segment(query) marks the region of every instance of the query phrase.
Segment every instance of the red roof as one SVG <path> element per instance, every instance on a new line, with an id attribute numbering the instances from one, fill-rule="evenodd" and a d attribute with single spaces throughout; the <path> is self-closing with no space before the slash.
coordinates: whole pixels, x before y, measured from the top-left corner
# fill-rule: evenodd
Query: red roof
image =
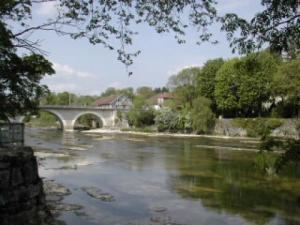
<path id="1" fill-rule="evenodd" d="M 108 105 L 112 104 L 116 99 L 117 98 L 119 97 L 115 95 L 111 95 L 111 96 L 102 97 L 96 100 L 94 104 L 95 105 L 97 106 Z"/>
<path id="2" fill-rule="evenodd" d="M 157 98 L 170 99 L 175 99 L 175 95 L 172 93 L 168 92 L 164 92 L 164 93 L 159 94 Z"/>
<path id="3" fill-rule="evenodd" d="M 159 98 L 163 98 L 165 100 L 170 99 L 174 99 L 176 98 L 174 94 L 173 93 L 165 92 L 163 93 L 161 93 L 154 96 L 149 99 L 148 98 L 148 103 L 151 104 L 157 104 L 157 102 Z"/>

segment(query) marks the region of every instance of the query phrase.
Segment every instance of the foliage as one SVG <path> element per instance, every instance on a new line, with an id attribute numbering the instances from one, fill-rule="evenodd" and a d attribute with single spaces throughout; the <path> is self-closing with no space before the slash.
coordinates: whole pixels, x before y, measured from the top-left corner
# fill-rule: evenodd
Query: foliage
<path id="1" fill-rule="evenodd" d="M 33 116 L 28 115 L 25 119 L 25 122 L 28 123 L 29 126 L 38 127 L 57 127 L 59 122 L 55 116 L 47 112 L 40 112 L 36 115 L 31 115 Z"/>
<path id="2" fill-rule="evenodd" d="M 98 128 L 99 128 L 103 126 L 101 119 L 100 119 L 96 116 L 92 114 L 86 114 L 81 116 L 77 119 L 77 120 L 75 124 L 75 129 L 76 127 L 81 128 L 86 128 L 84 129 L 91 128 L 92 128 L 94 124 Z"/>
<path id="3" fill-rule="evenodd" d="M 117 89 L 113 87 L 111 87 L 107 88 L 104 92 L 102 92 L 100 97 L 105 97 L 113 95 L 124 95 L 131 99 L 133 99 L 134 95 L 133 90 L 133 88 L 131 88 Z"/>
<path id="4" fill-rule="evenodd" d="M 271 50 L 280 53 L 285 52 L 289 53 L 300 48 L 300 41 L 299 20 L 300 16 L 299 11 L 299 0 L 260 0 L 264 10 L 258 13 L 248 21 L 235 14 L 230 13 L 221 18 L 222 26 L 222 30 L 227 33 L 227 37 L 231 43 L 232 50 L 239 50 L 240 53 L 247 53 L 252 51 L 257 48 L 260 48 L 264 46 L 269 46 Z"/>
<path id="5" fill-rule="evenodd" d="M 282 140 L 274 138 L 269 136 L 265 136 L 262 140 L 262 143 L 260 147 L 261 151 L 268 151 L 281 150 L 282 152 L 279 157 L 277 157 L 276 161 L 274 166 L 277 173 L 281 171 L 283 168 L 289 164 L 294 163 L 299 164 L 300 162 L 300 139 L 297 140 L 293 139 Z"/>
<path id="6" fill-rule="evenodd" d="M 146 101 L 143 97 L 139 96 L 136 96 L 133 102 L 133 105 L 127 114 L 128 122 L 130 126 L 141 127 L 152 125 L 154 124 L 155 113 L 153 109 L 147 105 Z"/>
<path id="7" fill-rule="evenodd" d="M 286 115 L 291 116 L 295 116 L 299 115 L 300 111 L 300 60 L 292 60 L 294 61 L 285 62 L 280 66 L 277 72 L 274 77 L 272 85 L 273 92 L 274 98 L 279 97 L 281 98 L 281 100 L 277 109 L 278 114 L 283 116 Z"/>
<path id="8" fill-rule="evenodd" d="M 246 129 L 248 137 L 260 137 L 265 136 L 271 133 L 271 131 L 281 126 L 283 122 L 282 120 L 274 118 L 259 118 L 251 119 L 235 118 L 233 121 L 234 124 L 239 127 Z"/>
<path id="9" fill-rule="evenodd" d="M 191 111 L 192 126 L 194 131 L 198 133 L 207 133 L 210 131 L 213 126 L 215 122 L 215 116 L 211 109 L 211 101 L 208 99 L 204 97 L 198 97 L 198 98 L 194 100 L 193 107 Z"/>
<path id="10" fill-rule="evenodd" d="M 157 94 L 167 92 L 169 92 L 169 89 L 166 87 L 156 87 L 158 88 L 154 88 L 153 91 Z"/>
<path id="11" fill-rule="evenodd" d="M 273 153 L 272 155 L 270 152 L 260 151 L 257 155 L 255 161 L 255 165 L 260 172 L 261 170 L 264 174 L 265 173 L 270 176 L 275 175 L 275 172 L 276 158 Z"/>
<path id="12" fill-rule="evenodd" d="M 238 99 L 239 101 L 238 91 L 239 75 L 236 66 L 239 60 L 235 58 L 228 61 L 222 66 L 218 72 L 216 77 L 215 92 L 215 97 L 218 108 L 223 112 L 227 114 L 229 113 L 236 112 L 239 108 Z"/>
<path id="13" fill-rule="evenodd" d="M 85 38 L 93 45 L 99 44 L 111 50 L 115 50 L 118 55 L 118 59 L 127 66 L 132 64 L 132 58 L 138 55 L 140 51 L 130 52 L 125 48 L 133 43 L 133 37 L 138 33 L 131 28 L 138 24 L 143 23 L 153 28 L 157 33 L 173 33 L 176 40 L 180 43 L 185 43 L 184 36 L 189 26 L 194 26 L 200 33 L 197 42 L 209 41 L 211 37 L 208 27 L 215 21 L 216 17 L 215 2 L 208 0 L 195 1 L 181 0 L 176 2 L 170 1 L 135 1 L 131 0 L 111 1 L 102 1 L 54 0 L 28 0 L 24 1 L 16 0 L 2 0 L 0 7 L 0 20 L 4 21 L 8 24 L 14 23 L 17 31 L 13 31 L 11 37 L 16 46 L 31 51 L 39 51 L 38 46 L 39 42 L 28 38 L 30 33 L 39 30 L 53 31 L 61 35 L 66 35 L 74 39 Z M 32 15 L 33 11 L 39 8 L 41 4 L 48 2 L 56 2 L 57 12 L 54 16 L 44 21 L 40 21 L 39 25 L 32 25 Z"/>
<path id="14" fill-rule="evenodd" d="M 41 105 L 67 105 L 86 106 L 93 105 L 93 104 L 98 97 L 96 96 L 79 96 L 73 93 L 68 92 L 64 92 L 58 93 L 50 92 L 42 98 L 40 102 Z"/>
<path id="15" fill-rule="evenodd" d="M 196 67 L 190 67 L 192 68 L 187 68 L 182 70 L 176 75 L 174 75 L 169 78 L 167 86 L 173 91 L 175 95 L 178 100 L 183 106 L 184 107 L 192 107 L 192 102 L 196 95 L 196 79 L 200 71 L 200 68 Z"/>
<path id="16" fill-rule="evenodd" d="M 182 129 L 181 119 L 179 113 L 169 108 L 162 108 L 157 114 L 155 118 L 155 123 L 159 132 L 167 131 L 170 132 L 177 132 L 177 131 Z"/>
<path id="17" fill-rule="evenodd" d="M 143 86 L 142 87 L 138 87 L 136 91 L 136 94 L 141 96 L 147 99 L 148 98 L 153 97 L 151 96 L 155 95 L 155 93 L 152 89 L 151 87 Z"/>
<path id="18" fill-rule="evenodd" d="M 240 59 L 234 59 L 230 60 L 223 65 L 217 73 L 216 82 L 215 95 L 218 107 L 222 112 L 241 116 L 260 116 L 264 110 L 263 103 L 267 102 L 271 97 L 271 84 L 273 76 L 276 72 L 279 61 L 276 57 L 265 51 L 260 53 L 250 54 Z"/>
<path id="19" fill-rule="evenodd" d="M 216 58 L 218 59 L 209 60 L 205 63 L 197 77 L 197 92 L 198 96 L 206 97 L 212 101 L 212 108 L 215 112 L 216 110 L 215 93 L 215 81 L 216 75 L 218 71 L 222 66 L 224 64 L 224 60 L 221 58 Z"/>
<path id="20" fill-rule="evenodd" d="M 13 117 L 18 114 L 22 114 L 34 110 L 38 104 L 40 96 L 47 91 L 47 88 L 39 83 L 45 74 L 53 74 L 52 64 L 46 60 L 42 55 L 33 54 L 25 55 L 21 57 L 17 55 L 16 50 L 11 42 L 7 39 L 10 34 L 8 30 L 5 29 L 0 20 L 0 103 L 0 118 L 4 119 L 8 117 Z"/>

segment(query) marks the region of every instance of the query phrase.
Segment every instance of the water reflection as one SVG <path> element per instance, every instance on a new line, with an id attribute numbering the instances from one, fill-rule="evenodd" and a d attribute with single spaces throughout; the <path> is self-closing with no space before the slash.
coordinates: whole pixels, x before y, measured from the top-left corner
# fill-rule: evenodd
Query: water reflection
<path id="1" fill-rule="evenodd" d="M 31 129 L 27 131 L 26 143 L 35 147 L 39 153 L 44 151 L 54 156 L 40 157 L 40 174 L 48 179 L 52 179 L 69 188 L 72 193 L 64 199 L 64 203 L 82 205 L 82 210 L 71 213 L 63 213 L 58 217 L 68 224 L 85 224 L 89 225 L 102 224 L 106 225 L 121 224 L 157 225 L 162 224 L 184 224 L 188 225 L 215 224 L 300 224 L 300 211 L 299 207 L 300 189 L 299 173 L 295 174 L 295 170 L 289 171 L 289 175 L 270 179 L 255 170 L 253 163 L 256 153 L 248 151 L 232 151 L 222 148 L 202 147 L 206 145 L 252 149 L 257 147 L 257 140 L 235 140 L 200 138 L 173 138 L 143 137 L 124 135 L 87 135 L 79 133 L 61 133 L 54 131 L 45 131 Z M 83 187 L 98 188 L 101 192 L 113 195 L 116 201 L 106 202 L 92 198 L 82 191 Z M 164 212 L 155 212 L 156 208 L 165 208 Z M 61 153 L 66 157 L 56 157 Z"/>
<path id="2" fill-rule="evenodd" d="M 299 179 L 295 177 L 288 179 L 280 177 L 274 177 L 269 179 L 254 169 L 253 162 L 248 158 L 255 158 L 254 153 L 246 153 L 221 150 L 201 149 L 192 148 L 190 144 L 184 144 L 184 151 L 177 151 L 176 160 L 176 174 L 172 174 L 168 179 L 168 187 L 184 198 L 201 199 L 203 205 L 219 212 L 225 212 L 241 216 L 250 222 L 257 224 L 300 224 L 300 207 L 299 203 L 300 191 L 300 186 Z M 174 160 L 166 160 L 166 164 L 174 165 Z"/>

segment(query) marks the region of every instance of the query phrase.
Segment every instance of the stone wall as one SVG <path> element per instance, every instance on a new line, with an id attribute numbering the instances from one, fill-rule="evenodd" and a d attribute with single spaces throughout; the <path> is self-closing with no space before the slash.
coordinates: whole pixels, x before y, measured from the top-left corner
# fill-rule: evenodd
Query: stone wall
<path id="1" fill-rule="evenodd" d="M 233 125 L 232 119 L 217 119 L 213 130 L 213 134 L 216 135 L 224 136 L 237 137 L 246 137 L 247 135 L 247 131 L 244 129 Z"/>
<path id="2" fill-rule="evenodd" d="M 236 137 L 248 137 L 246 129 L 237 126 L 233 121 L 233 119 L 217 119 L 214 127 L 212 133 L 215 135 L 227 136 Z M 300 124 L 300 120 L 298 119 L 281 119 L 283 122 L 281 126 L 275 129 L 271 132 L 271 136 L 277 137 L 281 137 L 298 139 L 300 138 L 299 133 L 297 129 L 297 124 Z"/>
<path id="3" fill-rule="evenodd" d="M 53 224 L 50 221 L 51 216 L 49 212 L 46 208 L 45 199 L 42 180 L 39 178 L 36 158 L 34 157 L 32 148 L 27 147 L 1 147 L 0 150 L 0 217 L 1 225 L 34 225 Z"/>

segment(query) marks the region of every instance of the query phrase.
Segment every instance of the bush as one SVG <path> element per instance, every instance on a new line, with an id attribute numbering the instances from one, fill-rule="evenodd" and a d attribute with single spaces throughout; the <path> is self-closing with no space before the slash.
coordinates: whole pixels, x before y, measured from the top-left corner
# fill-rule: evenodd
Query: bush
<path id="1" fill-rule="evenodd" d="M 133 105 L 129 111 L 127 115 L 128 122 L 130 126 L 141 127 L 152 125 L 154 124 L 155 113 L 153 109 L 149 106 L 147 104 L 144 98 L 140 97 L 136 97 L 134 100 Z"/>
<path id="2" fill-rule="evenodd" d="M 184 122 L 183 118 L 178 112 L 174 111 L 169 108 L 162 108 L 158 113 L 155 118 L 155 123 L 159 132 L 167 131 L 172 132 L 176 132 L 180 130 L 183 130 L 184 126 Z"/>
<path id="3" fill-rule="evenodd" d="M 142 110 L 134 109 L 134 108 L 130 110 L 127 115 L 128 119 L 128 122 L 130 126 L 141 127 L 152 125 L 154 124 L 154 122 L 155 114 L 153 109 L 140 109 Z"/>

